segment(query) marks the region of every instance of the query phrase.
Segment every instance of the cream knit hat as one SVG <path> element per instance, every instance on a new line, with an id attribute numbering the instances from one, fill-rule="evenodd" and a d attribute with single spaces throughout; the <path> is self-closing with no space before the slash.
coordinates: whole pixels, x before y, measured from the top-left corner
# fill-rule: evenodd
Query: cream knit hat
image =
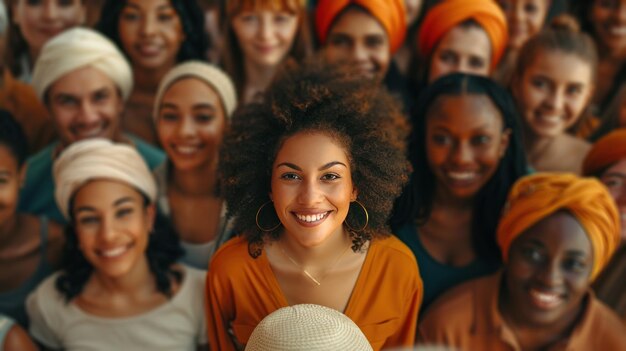
<path id="1" fill-rule="evenodd" d="M 51 85 L 66 74 L 83 67 L 93 67 L 105 74 L 114 82 L 119 89 L 125 101 L 131 93 L 133 84 L 132 71 L 128 62 L 113 42 L 94 30 L 77 27 L 63 32 L 48 41 L 43 47 L 40 55 L 35 64 L 32 82 L 38 97 L 43 101 L 47 90 Z"/>
<path id="2" fill-rule="evenodd" d="M 170 86 L 177 81 L 183 78 L 196 78 L 210 85 L 218 94 L 222 102 L 226 114 L 226 118 L 230 118 L 237 105 L 237 99 L 235 89 L 231 80 L 227 74 L 217 67 L 213 65 L 199 61 L 188 61 L 176 66 L 165 75 L 160 84 L 156 95 L 153 112 L 153 117 L 156 122 L 158 115 L 159 109 L 163 95 Z"/>
<path id="3" fill-rule="evenodd" d="M 117 180 L 130 185 L 145 195 L 152 202 L 156 200 L 157 188 L 155 180 L 147 165 L 135 148 L 130 145 L 112 142 L 108 139 L 98 138 L 93 138 L 73 143 L 63 151 L 54 164 L 53 172 L 55 183 L 55 196 L 58 207 L 65 218 L 69 220 L 69 206 L 70 200 L 77 190 L 90 180 L 99 179 Z"/>
<path id="4" fill-rule="evenodd" d="M 263 319 L 252 332 L 246 347 L 245 351 L 306 351 L 338 350 L 347 351 L 371 351 L 372 348 L 365 336 L 354 322 L 342 313 L 327 307 L 311 304 L 303 304 L 282 308 L 275 311 Z"/>

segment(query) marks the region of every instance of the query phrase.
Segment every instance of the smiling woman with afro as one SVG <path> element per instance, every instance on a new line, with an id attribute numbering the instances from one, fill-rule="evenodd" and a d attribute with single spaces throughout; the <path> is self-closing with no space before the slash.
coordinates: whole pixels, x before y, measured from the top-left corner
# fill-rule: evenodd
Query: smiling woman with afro
<path id="1" fill-rule="evenodd" d="M 220 153 L 221 188 L 239 236 L 222 246 L 211 262 L 207 278 L 207 310 L 210 345 L 221 350 L 234 350 L 236 346 L 246 344 L 253 329 L 263 318 L 279 308 L 304 303 L 323 305 L 343 312 L 359 326 L 374 349 L 413 345 L 418 311 L 422 300 L 422 283 L 414 256 L 409 249 L 388 232 L 387 222 L 394 200 L 407 180 L 410 167 L 405 154 L 408 124 L 401 112 L 401 104 L 386 92 L 369 81 L 323 63 L 310 63 L 301 67 L 289 66 L 266 92 L 263 101 L 246 106 L 235 114 Z"/>

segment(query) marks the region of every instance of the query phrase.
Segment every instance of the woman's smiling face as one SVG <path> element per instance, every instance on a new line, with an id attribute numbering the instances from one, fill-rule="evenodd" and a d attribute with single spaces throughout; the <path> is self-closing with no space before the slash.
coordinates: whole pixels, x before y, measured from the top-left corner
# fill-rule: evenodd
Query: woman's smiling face
<path id="1" fill-rule="evenodd" d="M 347 152 L 337 139 L 322 132 L 299 132 L 285 140 L 279 150 L 272 166 L 271 187 L 271 197 L 277 214 L 285 230 L 286 235 L 303 247 L 314 247 L 320 245 L 330 237 L 343 232 L 343 223 L 347 215 L 351 201 L 356 200 L 356 191 L 353 185 L 351 174 L 351 168 Z"/>
<path id="2" fill-rule="evenodd" d="M 550 327 L 554 325 L 562 325 L 574 320 L 582 307 L 582 301 L 588 290 L 593 264 L 593 252 L 591 243 L 583 227 L 573 215 L 566 211 L 559 211 L 539 221 L 514 240 L 509 250 L 509 260 L 506 264 L 505 287 L 509 309 L 514 319 L 527 325 Z"/>

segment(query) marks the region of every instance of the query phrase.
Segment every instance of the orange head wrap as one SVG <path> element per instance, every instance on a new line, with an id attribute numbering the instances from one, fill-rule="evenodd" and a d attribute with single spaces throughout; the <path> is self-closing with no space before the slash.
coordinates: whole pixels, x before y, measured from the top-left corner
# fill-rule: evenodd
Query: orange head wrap
<path id="1" fill-rule="evenodd" d="M 389 39 L 391 52 L 394 53 L 402 46 L 406 35 L 406 13 L 403 0 L 319 0 L 316 10 L 315 19 L 316 30 L 320 43 L 324 45 L 330 28 L 338 15 L 348 6 L 353 4 L 358 5 L 364 8 L 383 25 L 386 31 Z"/>
<path id="2" fill-rule="evenodd" d="M 490 39 L 492 51 L 491 56 L 491 67 L 495 68 L 503 54 L 507 45 L 508 37 L 508 30 L 506 18 L 503 12 L 494 0 L 444 0 L 428 10 L 420 29 L 419 34 L 418 43 L 420 51 L 425 57 L 430 57 L 432 53 L 443 36 L 456 26 L 468 20 L 474 20 L 484 29 Z"/>
<path id="3" fill-rule="evenodd" d="M 586 156 L 583 163 L 583 174 L 589 176 L 594 175 L 602 170 L 623 159 L 626 159 L 626 128 L 613 131 L 596 141 L 589 152 Z"/>
<path id="4" fill-rule="evenodd" d="M 507 262 L 511 243 L 527 229 L 542 219 L 547 217 L 559 210 L 566 210 L 575 216 L 585 230 L 592 244 L 594 263 L 591 275 L 592 281 L 608 262 L 611 256 L 620 243 L 620 220 L 614 201 L 602 183 L 593 178 L 582 178 L 572 174 L 556 173 L 538 173 L 520 179 L 514 185 L 510 191 L 505 209 L 497 230 L 497 240 L 503 256 L 503 260 Z"/>

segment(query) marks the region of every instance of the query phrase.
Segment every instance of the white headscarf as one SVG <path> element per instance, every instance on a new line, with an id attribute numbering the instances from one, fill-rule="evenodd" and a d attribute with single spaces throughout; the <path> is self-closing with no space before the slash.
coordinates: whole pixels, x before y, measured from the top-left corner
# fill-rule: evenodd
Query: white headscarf
<path id="1" fill-rule="evenodd" d="M 226 118 L 230 118 L 237 105 L 237 100 L 235 88 L 229 76 L 219 68 L 213 65 L 198 61 L 188 61 L 175 67 L 167 73 L 161 81 L 155 100 L 153 115 L 155 122 L 158 116 L 159 109 L 163 95 L 170 86 L 177 81 L 184 78 L 196 78 L 210 85 L 218 94 L 222 102 L 226 114 Z"/>
<path id="2" fill-rule="evenodd" d="M 69 220 L 69 204 L 72 197 L 78 189 L 90 180 L 99 179 L 118 180 L 135 188 L 146 196 L 152 202 L 156 201 L 157 189 L 155 180 L 147 165 L 135 148 L 127 144 L 115 143 L 107 139 L 94 138 L 73 143 L 63 151 L 54 164 L 55 194 L 57 204 L 65 218 Z"/>
<path id="3" fill-rule="evenodd" d="M 43 101 L 48 88 L 61 77 L 77 69 L 85 67 L 93 67 L 105 74 L 117 85 L 124 100 L 128 98 L 132 90 L 133 82 L 131 66 L 113 42 L 99 33 L 90 29 L 76 27 L 67 30 L 52 38 L 44 45 L 34 68 L 32 83 L 39 98 Z"/>

